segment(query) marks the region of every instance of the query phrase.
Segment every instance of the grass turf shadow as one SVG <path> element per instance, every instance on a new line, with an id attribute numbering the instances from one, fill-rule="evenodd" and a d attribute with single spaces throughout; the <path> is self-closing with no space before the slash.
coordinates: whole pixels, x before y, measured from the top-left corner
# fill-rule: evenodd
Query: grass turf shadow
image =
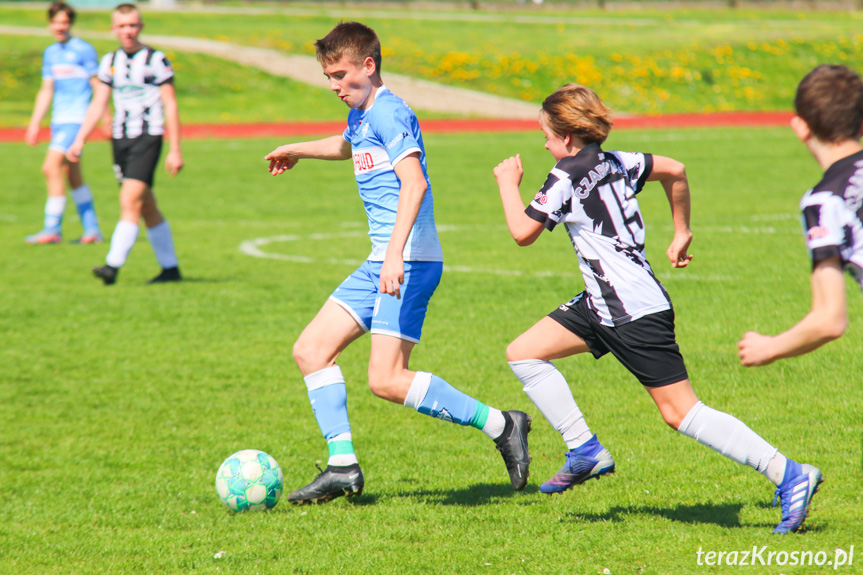
<path id="1" fill-rule="evenodd" d="M 537 486 L 529 485 L 521 492 L 514 491 L 510 485 L 502 483 L 491 484 L 487 483 L 479 483 L 463 489 L 447 490 L 429 490 L 401 491 L 395 495 L 401 498 L 413 498 L 428 503 L 443 505 L 465 506 L 469 507 L 493 504 L 497 499 L 517 496 L 523 494 L 534 494 L 540 490 Z"/>
<path id="2" fill-rule="evenodd" d="M 631 507 L 615 506 L 603 513 L 586 513 L 572 512 L 565 515 L 568 520 L 575 522 L 625 522 L 628 516 L 646 514 L 659 516 L 677 522 L 695 524 L 712 524 L 730 528 L 775 527 L 775 523 L 762 523 L 741 525 L 739 517 L 743 504 L 707 504 L 681 505 L 670 508 L 651 506 L 635 506 Z"/>

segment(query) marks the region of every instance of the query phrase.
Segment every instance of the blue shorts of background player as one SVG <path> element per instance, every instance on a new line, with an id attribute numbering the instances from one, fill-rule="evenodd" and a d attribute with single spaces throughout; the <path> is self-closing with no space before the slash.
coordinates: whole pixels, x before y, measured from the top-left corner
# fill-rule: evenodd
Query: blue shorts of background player
<path id="1" fill-rule="evenodd" d="M 440 282 L 443 266 L 442 262 L 405 262 L 405 274 L 400 298 L 390 296 L 379 291 L 381 269 L 383 262 L 377 261 L 366 261 L 347 278 L 333 293 L 330 298 L 342 307 L 368 332 L 393 336 L 413 342 L 419 343 L 429 300 Z"/>
<path id="2" fill-rule="evenodd" d="M 69 147 L 74 141 L 82 125 L 78 123 L 65 123 L 63 124 L 51 124 L 51 140 L 48 148 L 65 154 Z"/>

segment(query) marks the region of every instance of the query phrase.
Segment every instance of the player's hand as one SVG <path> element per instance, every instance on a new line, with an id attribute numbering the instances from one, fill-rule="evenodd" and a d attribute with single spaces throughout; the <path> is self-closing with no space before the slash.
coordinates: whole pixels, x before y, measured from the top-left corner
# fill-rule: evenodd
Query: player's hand
<path id="1" fill-rule="evenodd" d="M 686 230 L 685 232 L 676 232 L 671 244 L 665 253 L 671 262 L 672 267 L 677 268 L 682 268 L 687 266 L 693 258 L 693 255 L 687 253 L 690 244 L 692 240 L 692 235 L 690 231 Z"/>
<path id="2" fill-rule="evenodd" d="M 279 175 L 292 168 L 298 163 L 299 159 L 294 152 L 291 151 L 290 146 L 286 145 L 278 148 L 272 152 L 266 155 L 264 159 L 270 162 L 268 170 L 273 175 Z"/>
<path id="3" fill-rule="evenodd" d="M 165 166 L 166 172 L 172 177 L 176 176 L 184 166 L 184 162 L 183 157 L 180 151 L 170 151 L 166 157 Z"/>
<path id="4" fill-rule="evenodd" d="M 30 146 L 35 146 L 38 142 L 40 127 L 39 125 L 29 125 L 25 135 L 25 142 Z"/>
<path id="5" fill-rule="evenodd" d="M 772 356 L 773 337 L 764 335 L 754 332 L 747 332 L 738 344 L 739 354 L 742 366 L 755 366 L 768 365 L 776 359 Z"/>
<path id="6" fill-rule="evenodd" d="M 499 185 L 508 184 L 519 186 L 521 182 L 523 174 L 523 168 L 520 153 L 515 156 L 508 158 L 502 161 L 493 171 Z"/>
<path id="7" fill-rule="evenodd" d="M 380 276 L 380 292 L 394 296 L 400 300 L 400 287 L 404 282 L 404 263 L 401 257 L 385 258 L 382 266 Z"/>
<path id="8" fill-rule="evenodd" d="M 76 139 L 73 143 L 67 150 L 66 157 L 69 162 L 75 163 L 79 162 L 81 156 L 83 151 L 84 142 Z"/>

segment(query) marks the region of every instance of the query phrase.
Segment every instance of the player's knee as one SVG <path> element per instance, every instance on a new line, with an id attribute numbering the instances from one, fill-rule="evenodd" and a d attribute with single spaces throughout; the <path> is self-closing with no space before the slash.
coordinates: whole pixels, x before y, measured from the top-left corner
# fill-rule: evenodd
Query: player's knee
<path id="1" fill-rule="evenodd" d="M 46 162 L 42 166 L 42 171 L 43 175 L 47 178 L 55 178 L 63 176 L 63 171 L 62 166 L 54 162 Z"/>
<path id="2" fill-rule="evenodd" d="M 374 395 L 384 399 L 388 399 L 391 379 L 388 375 L 384 374 L 370 366 L 368 376 L 369 388 Z"/>
<path id="3" fill-rule="evenodd" d="M 324 367 L 316 368 L 321 362 L 320 354 L 317 351 L 317 347 L 301 337 L 294 345 L 292 349 L 293 358 L 303 374 L 308 374 Z"/>
<path id="4" fill-rule="evenodd" d="M 671 408 L 667 408 L 659 410 L 666 424 L 674 430 L 678 430 L 686 415 L 685 413 L 679 413 L 678 411 Z"/>
<path id="5" fill-rule="evenodd" d="M 404 393 L 401 392 L 400 378 L 395 374 L 389 373 L 386 371 L 376 370 L 370 367 L 368 376 L 369 388 L 374 395 L 385 400 L 398 403 L 402 403 Z"/>
<path id="6" fill-rule="evenodd" d="M 521 345 L 519 345 L 519 341 L 515 340 L 508 345 L 506 349 L 506 358 L 508 362 L 521 361 L 528 359 L 534 359 L 530 357 L 527 357 L 525 351 Z"/>

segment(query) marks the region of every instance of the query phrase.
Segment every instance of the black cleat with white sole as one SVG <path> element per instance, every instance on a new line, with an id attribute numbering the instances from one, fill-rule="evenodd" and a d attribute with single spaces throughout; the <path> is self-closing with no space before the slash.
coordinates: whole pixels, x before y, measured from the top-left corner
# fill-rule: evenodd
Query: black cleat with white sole
<path id="1" fill-rule="evenodd" d="M 528 434 L 531 429 L 531 419 L 529 415 L 521 411 L 504 411 L 505 426 L 503 433 L 494 441 L 503 458 L 514 489 L 519 492 L 526 486 L 529 473 L 529 465 L 531 460 L 528 448 Z"/>
<path id="2" fill-rule="evenodd" d="M 291 493 L 288 497 L 288 501 L 294 504 L 324 503 L 342 496 L 352 497 L 362 494 L 365 479 L 358 463 L 347 466 L 329 466 L 324 470 L 318 469 L 322 472 L 308 485 Z"/>

